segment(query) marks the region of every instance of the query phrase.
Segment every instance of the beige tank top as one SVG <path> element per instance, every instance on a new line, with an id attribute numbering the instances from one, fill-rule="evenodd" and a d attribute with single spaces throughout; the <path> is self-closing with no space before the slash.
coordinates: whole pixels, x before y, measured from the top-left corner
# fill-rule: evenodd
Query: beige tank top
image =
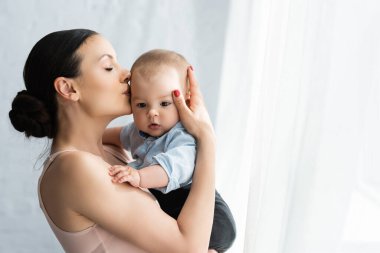
<path id="1" fill-rule="evenodd" d="M 64 231 L 54 224 L 54 223 L 50 218 L 45 208 L 41 197 L 40 188 L 40 184 L 45 173 L 56 157 L 64 152 L 72 152 L 76 150 L 63 150 L 50 155 L 45 162 L 42 173 L 39 179 L 38 188 L 38 193 L 40 206 L 52 230 L 65 251 L 68 253 L 147 253 L 139 249 L 127 242 L 122 240 L 103 229 L 99 225 L 95 224 L 90 227 L 78 232 L 68 232 Z M 126 163 L 126 157 L 110 148 L 105 148 L 105 150 L 109 152 L 122 161 Z"/>

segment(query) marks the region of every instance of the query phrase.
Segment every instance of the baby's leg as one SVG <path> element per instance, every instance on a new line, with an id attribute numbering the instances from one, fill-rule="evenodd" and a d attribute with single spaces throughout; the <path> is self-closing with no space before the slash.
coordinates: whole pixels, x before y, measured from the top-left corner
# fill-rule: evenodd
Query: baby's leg
<path id="1" fill-rule="evenodd" d="M 218 253 L 224 252 L 231 247 L 235 239 L 236 235 L 236 228 L 234 219 L 230 210 L 228 206 L 216 190 L 215 197 L 215 204 L 214 217 L 212 231 L 210 241 L 209 249 L 215 249 Z"/>
<path id="2" fill-rule="evenodd" d="M 210 241 L 209 249 L 208 253 L 217 252 L 225 252 L 229 248 L 230 248 L 236 236 L 236 231 L 235 222 L 231 212 L 228 206 L 217 191 L 215 193 L 215 204 L 214 217 L 212 231 Z M 159 202 L 161 209 L 174 218 L 177 219 L 178 216 L 186 200 L 190 190 L 191 185 L 183 187 L 165 194 L 157 190 L 149 189 Z"/>
<path id="3" fill-rule="evenodd" d="M 150 191 L 156 198 L 159 203 L 162 210 L 175 219 L 177 219 L 182 208 L 186 200 L 190 190 L 190 185 L 189 187 L 176 189 L 168 193 L 164 194 L 160 191 L 153 189 L 149 189 Z"/>

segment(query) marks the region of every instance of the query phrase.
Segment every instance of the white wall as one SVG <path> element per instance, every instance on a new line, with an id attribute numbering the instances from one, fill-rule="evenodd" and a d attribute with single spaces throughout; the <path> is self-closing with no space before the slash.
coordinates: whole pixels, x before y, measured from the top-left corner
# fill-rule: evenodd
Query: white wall
<path id="1" fill-rule="evenodd" d="M 193 65 L 203 90 L 207 105 L 214 120 L 218 101 L 216 95 L 219 81 L 229 0 L 210 0 L 176 1 L 162 0 L 152 1 L 112 0 L 108 1 L 92 0 L 57 0 L 53 1 L 43 0 L 1 0 L 0 5 L 0 57 L 1 61 L 0 76 L 1 81 L 0 108 L 0 146 L 1 171 L 0 176 L 0 252 L 34 252 L 45 253 L 63 252 L 47 224 L 40 210 L 37 198 L 37 181 L 41 172 L 40 167 L 42 160 L 36 161 L 48 144 L 45 140 L 28 140 L 20 133 L 13 129 L 9 121 L 8 114 L 12 100 L 17 92 L 23 88 L 22 71 L 26 58 L 33 45 L 43 36 L 52 31 L 75 28 L 89 28 L 101 33 L 114 44 L 120 63 L 128 68 L 137 56 L 147 50 L 154 48 L 165 48 L 175 50 L 183 54 Z M 126 118 L 117 120 L 112 124 L 122 124 Z"/>

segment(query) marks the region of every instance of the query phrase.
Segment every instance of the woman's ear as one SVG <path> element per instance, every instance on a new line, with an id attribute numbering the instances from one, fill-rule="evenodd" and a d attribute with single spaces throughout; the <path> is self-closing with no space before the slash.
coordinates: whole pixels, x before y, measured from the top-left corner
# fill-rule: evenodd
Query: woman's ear
<path id="1" fill-rule="evenodd" d="M 77 101 L 79 98 L 79 94 L 76 89 L 74 83 L 74 82 L 72 79 L 63 77 L 59 77 L 55 79 L 54 84 L 55 89 L 60 96 L 67 99 L 74 101 Z"/>

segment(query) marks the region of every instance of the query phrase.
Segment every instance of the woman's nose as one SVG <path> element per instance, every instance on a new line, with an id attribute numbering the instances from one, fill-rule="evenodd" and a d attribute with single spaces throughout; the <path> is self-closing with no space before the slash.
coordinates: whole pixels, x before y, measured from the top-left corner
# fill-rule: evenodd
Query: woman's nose
<path id="1" fill-rule="evenodd" d="M 131 74 L 129 70 L 127 69 L 123 69 L 121 70 L 120 81 L 123 83 L 127 83 L 129 81 Z"/>

